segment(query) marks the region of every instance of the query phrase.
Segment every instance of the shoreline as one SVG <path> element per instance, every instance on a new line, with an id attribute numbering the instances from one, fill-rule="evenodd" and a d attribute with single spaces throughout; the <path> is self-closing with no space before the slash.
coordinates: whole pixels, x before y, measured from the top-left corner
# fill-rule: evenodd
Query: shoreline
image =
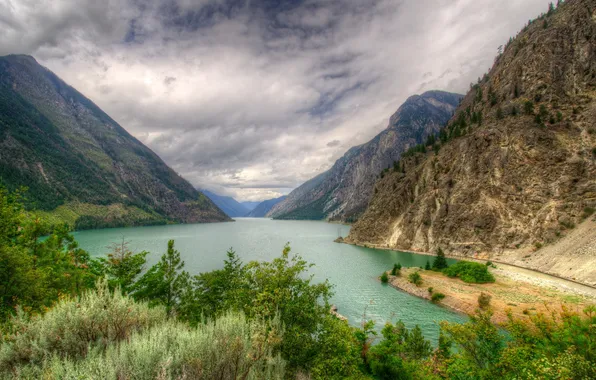
<path id="1" fill-rule="evenodd" d="M 490 269 L 496 279 L 495 283 L 477 284 L 466 283 L 457 278 L 450 278 L 439 272 L 410 268 L 402 268 L 400 276 L 392 276 L 388 270 L 389 280 L 388 284 L 395 289 L 426 300 L 459 314 L 472 315 L 478 308 L 477 299 L 482 292 L 491 296 L 491 306 L 494 312 L 492 320 L 496 323 L 507 323 L 509 313 L 517 318 L 525 318 L 529 315 L 537 313 L 547 313 L 565 308 L 581 313 L 586 306 L 596 304 L 596 297 L 588 295 L 569 294 L 558 289 L 550 288 L 506 276 L 497 269 Z M 417 286 L 409 282 L 408 275 L 415 271 L 419 272 L 422 278 L 422 284 Z M 431 297 L 433 293 L 443 293 L 445 297 L 437 302 L 432 302 Z M 427 289 L 432 288 L 432 293 Z"/>
<path id="2" fill-rule="evenodd" d="M 488 260 L 460 255 L 444 254 L 448 258 L 459 260 L 464 260 L 482 263 L 491 262 L 501 266 L 519 269 L 523 271 L 530 272 L 525 276 L 528 282 L 540 283 L 545 282 L 551 282 L 548 284 L 543 284 L 543 286 L 555 286 L 566 292 L 579 293 L 596 298 L 596 287 L 579 281 L 535 269 L 529 268 L 495 259 Z M 428 252 L 408 250 L 404 249 L 391 248 L 386 246 L 377 245 L 359 244 L 350 242 L 346 242 L 345 238 L 340 241 L 335 242 L 366 248 L 370 248 L 387 251 L 394 251 L 436 257 L 436 254 Z M 502 270 L 504 275 L 511 275 L 517 279 L 520 277 L 506 270 L 508 268 L 498 268 Z M 531 274 L 537 274 L 541 276 L 545 276 L 548 278 L 542 279 L 537 278 L 530 279 Z"/>

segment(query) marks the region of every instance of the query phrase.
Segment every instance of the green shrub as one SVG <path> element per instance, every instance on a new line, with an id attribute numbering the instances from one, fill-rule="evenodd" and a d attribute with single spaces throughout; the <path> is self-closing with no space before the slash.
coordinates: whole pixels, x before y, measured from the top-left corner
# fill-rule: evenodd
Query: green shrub
<path id="1" fill-rule="evenodd" d="M 434 303 L 438 303 L 439 302 L 443 299 L 445 298 L 445 296 L 444 294 L 439 292 L 434 292 L 431 297 L 431 301 Z"/>
<path id="2" fill-rule="evenodd" d="M 401 269 L 402 267 L 400 263 L 396 263 L 398 264 L 394 264 L 393 268 L 391 272 L 391 275 L 398 276 L 400 275 Z"/>
<path id="3" fill-rule="evenodd" d="M 483 292 L 481 292 L 478 298 L 478 305 L 480 309 L 485 310 L 489 309 L 491 300 L 492 300 L 492 296 Z"/>
<path id="4" fill-rule="evenodd" d="M 494 277 L 488 270 L 487 266 L 479 263 L 464 261 L 460 261 L 446 269 L 443 270 L 443 273 L 450 277 L 457 277 L 465 282 L 470 283 L 487 283 L 495 281 Z"/>
<path id="5" fill-rule="evenodd" d="M 416 285 L 416 286 L 420 286 L 422 283 L 422 278 L 419 272 L 417 271 L 416 271 L 409 274 L 408 277 L 409 282 L 410 282 Z"/>
<path id="6" fill-rule="evenodd" d="M 283 379 L 285 364 L 278 354 L 274 356 L 273 351 L 281 341 L 282 329 L 279 318 L 275 318 L 266 323 L 261 319 L 247 320 L 243 314 L 228 313 L 213 321 L 194 328 L 180 322 L 166 319 L 165 307 L 149 308 L 146 303 L 137 303 L 118 292 L 111 293 L 103 280 L 94 291 L 83 294 L 80 300 L 70 299 L 62 300 L 44 316 L 28 319 L 21 313 L 14 321 L 14 335 L 4 341 L 0 349 L 0 378 L 14 373 L 19 378 L 59 378 L 148 379 L 161 378 L 232 379 L 241 377 L 252 379 Z"/>
<path id="7" fill-rule="evenodd" d="M 111 344 L 104 350 L 91 350 L 85 359 L 62 358 L 58 355 L 50 356 L 47 361 L 36 365 L 27 365 L 15 370 L 22 378 L 57 378 L 80 379 L 86 378 L 109 379 L 215 379 L 284 379 L 284 363 L 279 354 L 273 355 L 273 349 L 279 340 L 280 325 L 267 325 L 257 321 L 249 321 L 241 314 L 226 314 L 215 321 L 191 329 L 187 325 L 171 320 L 160 324 L 146 331 L 135 333 L 127 340 L 117 344 Z"/>
<path id="8" fill-rule="evenodd" d="M 592 207 L 585 207 L 583 210 L 582 218 L 585 219 L 590 217 L 596 210 Z"/>
<path id="9" fill-rule="evenodd" d="M 387 274 L 388 273 L 384 272 L 383 273 L 380 277 L 381 282 L 384 283 L 388 283 L 388 279 L 389 279 Z"/>
<path id="10" fill-rule="evenodd" d="M 427 290 L 429 294 L 432 294 L 434 289 L 432 288 L 434 287 L 429 287 Z"/>
<path id="11" fill-rule="evenodd" d="M 533 114 L 534 112 L 534 103 L 531 101 L 526 101 L 524 104 L 524 112 L 529 115 Z"/>
<path id="12" fill-rule="evenodd" d="M 84 293 L 79 299 L 63 299 L 43 316 L 30 318 L 21 311 L 13 320 L 14 336 L 3 343 L 0 353 L 0 371 L 22 364 L 40 365 L 45 361 L 55 356 L 59 358 L 81 359 L 87 355 L 88 351 L 102 350 L 111 344 L 129 339 L 133 333 L 144 331 L 166 320 L 166 312 L 162 307 L 150 308 L 144 303 L 137 303 L 118 292 L 110 292 L 105 281 L 99 281 L 96 290 Z"/>

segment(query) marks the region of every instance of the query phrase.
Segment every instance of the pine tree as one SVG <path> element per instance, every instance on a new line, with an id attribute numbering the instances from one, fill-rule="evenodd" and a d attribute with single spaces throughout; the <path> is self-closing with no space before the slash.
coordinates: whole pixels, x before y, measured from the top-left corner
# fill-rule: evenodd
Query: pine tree
<path id="1" fill-rule="evenodd" d="M 437 251 L 437 255 L 433 263 L 432 268 L 434 270 L 442 270 L 448 267 L 448 264 L 446 260 L 445 255 L 442 249 L 439 247 Z"/>
<path id="2" fill-rule="evenodd" d="M 168 245 L 167 252 L 161 257 L 160 262 L 149 269 L 139 280 L 133 287 L 133 297 L 142 300 L 148 300 L 150 304 L 155 305 L 161 304 L 165 306 L 169 315 L 173 315 L 177 311 L 183 291 L 188 287 L 190 277 L 188 273 L 183 270 L 185 263 L 181 260 L 179 252 L 174 249 L 174 240 L 169 240 Z"/>

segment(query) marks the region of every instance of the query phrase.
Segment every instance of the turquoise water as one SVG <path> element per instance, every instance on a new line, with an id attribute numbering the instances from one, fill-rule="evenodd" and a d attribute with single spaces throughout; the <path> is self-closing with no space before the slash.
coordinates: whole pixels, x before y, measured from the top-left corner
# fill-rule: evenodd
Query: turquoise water
<path id="1" fill-rule="evenodd" d="M 448 310 L 380 283 L 378 277 L 384 270 L 388 270 L 398 261 L 404 266 L 424 266 L 429 257 L 403 252 L 376 250 L 332 242 L 340 235 L 345 237 L 349 231 L 349 226 L 316 221 L 277 221 L 260 218 L 238 218 L 236 222 L 228 223 L 160 226 L 96 230 L 76 232 L 75 236 L 81 247 L 87 250 L 94 256 L 106 255 L 108 244 L 124 239 L 131 242 L 129 246 L 134 251 L 148 250 L 152 253 L 147 257 L 150 264 L 154 264 L 165 251 L 168 239 L 174 239 L 176 247 L 186 264 L 186 270 L 193 274 L 221 268 L 228 249 L 233 248 L 244 262 L 255 260 L 269 260 L 280 255 L 286 242 L 290 242 L 293 252 L 301 254 L 304 259 L 316 265 L 311 270 L 316 280 L 328 279 L 335 286 L 332 302 L 338 306 L 340 313 L 348 318 L 351 324 L 359 325 L 363 318 L 375 320 L 379 328 L 387 321 L 403 320 L 408 327 L 419 324 L 426 337 L 435 342 L 438 337 L 438 322 L 444 320 L 462 322 L 465 318 Z"/>

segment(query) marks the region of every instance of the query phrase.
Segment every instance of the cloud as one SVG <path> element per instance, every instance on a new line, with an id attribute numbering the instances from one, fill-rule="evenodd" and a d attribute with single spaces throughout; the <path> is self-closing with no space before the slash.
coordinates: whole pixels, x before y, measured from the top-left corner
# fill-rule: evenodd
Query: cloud
<path id="1" fill-rule="evenodd" d="M 95 102 L 125 128 L 158 153 L 172 167 L 197 186 L 245 199 L 260 200 L 285 193 L 327 168 L 351 146 L 364 143 L 387 126 L 388 118 L 409 95 L 432 89 L 465 92 L 470 84 L 490 68 L 498 47 L 523 27 L 524 23 L 547 9 L 548 0 L 512 0 L 504 3 L 485 0 L 282 0 L 278 1 L 256 0 L 108 0 L 104 1 L 86 0 L 0 0 L 0 54 L 29 53 Z"/>

